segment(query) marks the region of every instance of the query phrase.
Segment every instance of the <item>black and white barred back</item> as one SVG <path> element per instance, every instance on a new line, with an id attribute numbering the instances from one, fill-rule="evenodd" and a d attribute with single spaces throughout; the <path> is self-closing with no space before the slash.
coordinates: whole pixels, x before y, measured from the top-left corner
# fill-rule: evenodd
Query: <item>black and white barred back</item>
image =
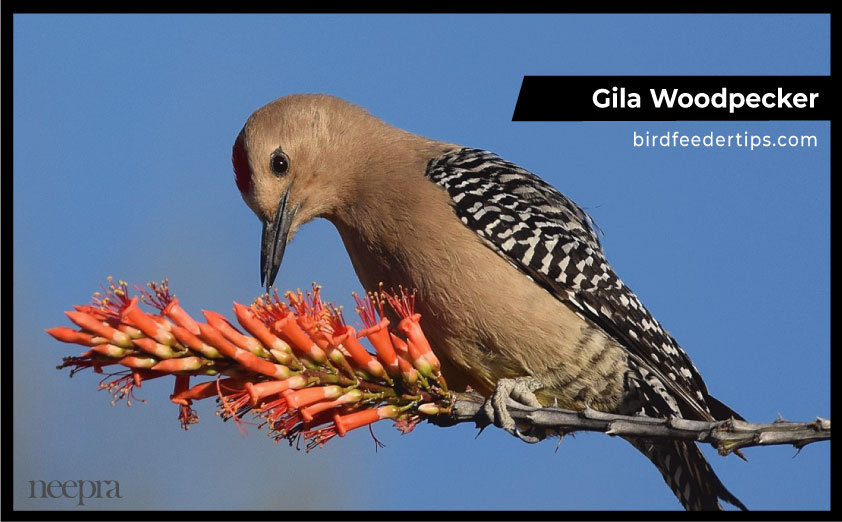
<path id="1" fill-rule="evenodd" d="M 597 325 L 628 350 L 636 364 L 663 382 L 670 395 L 667 399 L 673 411 L 658 411 L 660 415 L 680 414 L 684 417 L 708 420 L 712 417 L 706 401 L 708 394 L 703 380 L 687 355 L 651 315 L 634 294 L 617 276 L 605 258 L 591 218 L 582 209 L 536 175 L 487 151 L 467 147 L 441 155 L 429 163 L 426 175 L 449 192 L 458 218 L 481 237 L 500 255 L 582 316 Z"/>
<path id="2" fill-rule="evenodd" d="M 435 158 L 427 165 L 426 176 L 446 190 L 452 199 L 455 212 L 464 224 L 474 231 L 497 253 L 585 319 L 598 326 L 628 351 L 630 370 L 628 403 L 634 410 L 621 413 L 637 413 L 658 417 L 678 416 L 692 419 L 709 420 L 740 416 L 710 395 L 698 371 L 671 335 L 663 329 L 633 293 L 617 276 L 605 258 L 592 220 L 586 212 L 536 175 L 488 151 L 462 147 Z M 743 505 L 723 487 L 694 443 L 653 443 L 649 441 L 629 440 L 654 462 L 685 507 L 714 509 L 718 497 L 745 509 Z M 693 496 L 689 490 L 695 485 L 696 489 L 709 489 Z M 699 484 L 703 478 L 711 484 Z"/>

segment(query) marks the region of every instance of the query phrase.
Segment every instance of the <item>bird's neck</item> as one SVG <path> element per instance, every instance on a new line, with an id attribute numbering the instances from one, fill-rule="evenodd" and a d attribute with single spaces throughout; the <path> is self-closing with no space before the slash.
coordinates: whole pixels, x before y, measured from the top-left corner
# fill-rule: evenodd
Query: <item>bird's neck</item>
<path id="1" fill-rule="evenodd" d="M 437 219 L 438 213 L 452 212 L 449 195 L 424 175 L 430 160 L 458 146 L 400 131 L 390 133 L 378 141 L 370 143 L 370 153 L 364 164 L 356 169 L 355 182 L 348 189 L 344 203 L 326 217 L 335 225 L 345 245 L 361 283 L 368 289 L 374 289 L 380 281 L 387 285 L 420 286 L 423 274 L 406 272 L 405 266 L 423 266 L 429 263 L 417 258 L 422 255 L 418 245 L 436 245 L 440 248 L 446 248 L 447 231 L 440 230 L 436 223 L 450 222 L 444 217 Z"/>

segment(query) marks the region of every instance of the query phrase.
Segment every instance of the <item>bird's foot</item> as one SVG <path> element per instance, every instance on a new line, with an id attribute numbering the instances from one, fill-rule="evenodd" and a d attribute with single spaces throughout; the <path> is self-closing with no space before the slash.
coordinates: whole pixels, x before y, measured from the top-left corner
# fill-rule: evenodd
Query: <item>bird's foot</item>
<path id="1" fill-rule="evenodd" d="M 508 410 L 508 404 L 510 400 L 514 403 L 528 407 L 540 408 L 544 406 L 538 400 L 534 393 L 545 385 L 533 377 L 520 377 L 513 379 L 500 379 L 491 395 L 484 403 L 483 410 L 488 419 L 496 426 L 503 429 L 512 435 L 528 443 L 536 443 L 544 439 L 546 435 L 534 434 L 536 430 L 532 429 L 522 432 L 517 425 Z"/>

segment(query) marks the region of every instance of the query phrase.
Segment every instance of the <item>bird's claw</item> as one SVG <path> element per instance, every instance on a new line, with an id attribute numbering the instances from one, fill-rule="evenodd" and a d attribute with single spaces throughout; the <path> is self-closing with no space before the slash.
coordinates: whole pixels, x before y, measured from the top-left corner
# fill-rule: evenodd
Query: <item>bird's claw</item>
<path id="1" fill-rule="evenodd" d="M 523 441 L 529 443 L 536 443 L 543 440 L 544 436 L 530 434 L 536 430 L 530 429 L 527 433 L 521 432 L 508 410 L 508 404 L 509 400 L 524 406 L 538 408 L 543 407 L 533 392 L 545 386 L 533 377 L 521 377 L 514 379 L 503 379 L 499 380 L 492 394 L 485 402 L 483 406 L 483 411 L 491 423 Z"/>

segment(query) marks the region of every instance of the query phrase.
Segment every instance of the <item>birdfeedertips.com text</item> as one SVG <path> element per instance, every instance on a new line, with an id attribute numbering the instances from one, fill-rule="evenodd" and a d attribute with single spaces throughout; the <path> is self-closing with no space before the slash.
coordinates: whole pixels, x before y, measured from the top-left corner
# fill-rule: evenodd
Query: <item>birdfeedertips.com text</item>
<path id="1" fill-rule="evenodd" d="M 633 131 L 633 147 L 658 148 L 701 147 L 717 148 L 734 147 L 750 149 L 783 147 L 798 148 L 817 148 L 818 144 L 816 136 L 812 135 L 782 135 L 776 136 L 751 134 L 747 132 L 732 134 L 719 134 L 712 132 L 705 134 L 685 134 L 677 131 L 662 133 L 651 133 L 647 131 L 640 133 Z"/>

